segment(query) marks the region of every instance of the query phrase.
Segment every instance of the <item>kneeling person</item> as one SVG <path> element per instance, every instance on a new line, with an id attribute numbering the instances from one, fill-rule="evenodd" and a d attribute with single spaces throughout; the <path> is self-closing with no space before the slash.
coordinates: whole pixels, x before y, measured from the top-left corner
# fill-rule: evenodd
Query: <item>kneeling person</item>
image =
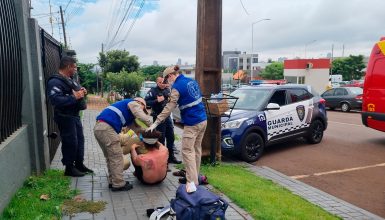
<path id="1" fill-rule="evenodd" d="M 138 144 L 133 144 L 131 150 L 131 157 L 133 164 L 135 168 L 135 175 L 142 183 L 147 184 L 157 184 L 163 181 L 167 174 L 167 163 L 169 153 L 167 148 L 157 140 L 163 135 L 158 131 L 153 131 L 147 131 L 143 133 L 141 139 L 144 145 L 144 147 Z"/>

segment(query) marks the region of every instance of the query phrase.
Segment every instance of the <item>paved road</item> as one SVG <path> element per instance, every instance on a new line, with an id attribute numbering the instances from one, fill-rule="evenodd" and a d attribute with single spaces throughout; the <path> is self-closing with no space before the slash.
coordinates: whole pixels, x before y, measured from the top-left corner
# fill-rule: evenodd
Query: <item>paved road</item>
<path id="1" fill-rule="evenodd" d="M 344 113 L 336 111 L 328 111 L 329 125 L 324 135 L 324 139 L 320 144 L 314 145 L 309 145 L 303 140 L 299 140 L 288 143 L 275 145 L 270 147 L 262 158 L 254 164 L 260 166 L 267 166 L 278 171 L 317 188 L 355 205 L 385 218 L 385 133 L 364 127 L 361 123 L 360 113 Z"/>

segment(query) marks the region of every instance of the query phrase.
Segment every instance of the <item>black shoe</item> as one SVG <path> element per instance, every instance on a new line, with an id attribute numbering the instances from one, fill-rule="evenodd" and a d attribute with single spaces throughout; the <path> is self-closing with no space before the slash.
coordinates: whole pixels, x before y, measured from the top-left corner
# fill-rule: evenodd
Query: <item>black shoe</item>
<path id="1" fill-rule="evenodd" d="M 177 164 L 181 164 L 182 162 L 176 158 L 174 157 L 169 157 L 168 162 L 169 163 Z"/>
<path id="2" fill-rule="evenodd" d="M 75 168 L 84 173 L 94 173 L 94 171 L 88 168 L 82 163 L 75 163 Z"/>
<path id="3" fill-rule="evenodd" d="M 184 184 L 186 184 L 187 180 L 185 177 L 182 177 L 178 179 L 179 183 Z"/>
<path id="4" fill-rule="evenodd" d="M 71 165 L 67 165 L 69 166 L 66 166 L 64 174 L 66 176 L 77 177 L 81 177 L 85 175 L 85 174 L 77 169 L 73 166 Z"/>
<path id="5" fill-rule="evenodd" d="M 128 182 L 127 181 L 125 185 L 121 187 L 117 187 L 117 188 L 112 186 L 111 189 L 111 191 L 115 191 L 113 192 L 120 191 L 127 191 L 132 189 L 133 187 L 133 185 Z"/>

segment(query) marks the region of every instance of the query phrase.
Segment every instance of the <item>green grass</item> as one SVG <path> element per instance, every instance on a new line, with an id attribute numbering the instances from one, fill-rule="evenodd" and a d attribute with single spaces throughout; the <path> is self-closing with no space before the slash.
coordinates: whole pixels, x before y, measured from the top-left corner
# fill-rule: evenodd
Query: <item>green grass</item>
<path id="1" fill-rule="evenodd" d="M 209 183 L 227 196 L 236 204 L 245 210 L 255 219 L 290 219 L 294 220 L 323 219 L 340 219 L 296 195 L 269 180 L 263 179 L 257 176 L 239 165 L 221 165 L 214 166 L 204 165 L 201 170 L 208 178 Z"/>
<path id="2" fill-rule="evenodd" d="M 47 170 L 43 176 L 31 176 L 25 181 L 23 186 L 14 196 L 11 201 L 5 209 L 0 217 L 0 219 L 21 219 L 25 220 L 30 219 L 61 219 L 62 214 L 61 205 L 66 199 L 70 199 L 78 192 L 70 189 L 71 178 L 63 176 L 63 171 L 55 170 Z M 40 195 L 48 195 L 49 200 L 41 200 Z"/>

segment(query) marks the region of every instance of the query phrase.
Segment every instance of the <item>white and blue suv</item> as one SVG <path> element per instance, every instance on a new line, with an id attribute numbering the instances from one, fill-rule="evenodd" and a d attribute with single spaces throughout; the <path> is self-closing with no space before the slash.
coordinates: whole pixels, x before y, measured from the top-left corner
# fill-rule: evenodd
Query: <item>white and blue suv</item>
<path id="1" fill-rule="evenodd" d="M 260 158 L 266 146 L 279 142 L 283 142 L 292 139 L 302 137 L 312 144 L 316 144 L 322 141 L 324 131 L 327 127 L 327 116 L 325 108 L 325 100 L 318 95 L 309 85 L 286 84 L 288 85 L 265 85 L 242 87 L 229 94 L 238 98 L 230 117 L 222 117 L 221 145 L 222 152 L 226 154 L 239 155 L 245 162 L 254 162 Z"/>

